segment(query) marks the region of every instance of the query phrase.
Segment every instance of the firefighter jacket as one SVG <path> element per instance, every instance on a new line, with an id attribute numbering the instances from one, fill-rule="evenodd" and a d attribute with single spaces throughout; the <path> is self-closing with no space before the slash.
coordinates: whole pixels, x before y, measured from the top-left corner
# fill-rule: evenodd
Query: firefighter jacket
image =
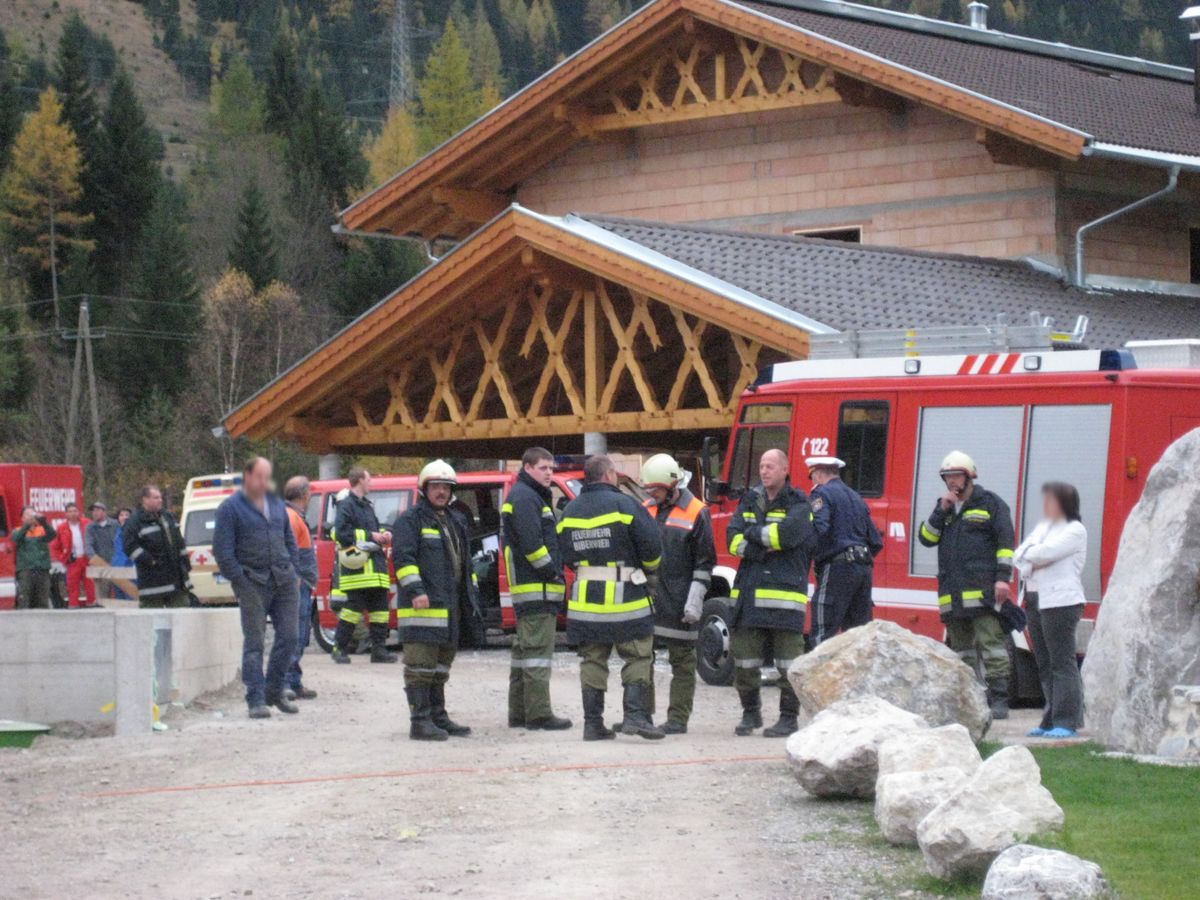
<path id="1" fill-rule="evenodd" d="M 457 643 L 463 614 L 481 616 L 475 579 L 471 564 L 466 519 L 458 512 L 448 508 L 439 514 L 422 495 L 417 504 L 398 516 L 393 535 L 392 557 L 397 579 L 397 625 L 401 643 Z M 429 597 L 428 609 L 413 609 L 413 599 L 423 595 Z"/>
<path id="2" fill-rule="evenodd" d="M 654 629 L 654 614 L 646 578 L 660 567 L 662 546 L 657 527 L 641 504 L 615 487 L 604 483 L 588 483 L 567 506 L 558 527 L 560 546 L 565 564 L 575 570 L 576 576 L 568 603 L 568 641 L 575 643 L 617 644 L 651 636 Z"/>
<path id="3" fill-rule="evenodd" d="M 12 534 L 12 539 L 16 549 L 16 571 L 36 570 L 49 571 L 51 563 L 50 545 L 55 539 L 55 534 L 43 516 L 39 516 L 32 525 L 18 527 Z"/>
<path id="4" fill-rule="evenodd" d="M 332 536 L 339 547 L 348 548 L 362 542 L 371 542 L 371 534 L 381 530 L 372 502 L 351 492 L 338 503 Z M 363 568 L 355 570 L 338 565 L 338 587 L 343 591 L 378 588 L 388 589 L 390 582 L 386 551 L 381 548 L 372 552 Z"/>
<path id="5" fill-rule="evenodd" d="M 856 562 L 869 563 L 883 548 L 882 538 L 870 515 L 870 510 L 863 498 L 840 478 L 834 478 L 823 485 L 815 486 L 809 496 L 814 518 L 813 523 L 819 539 L 814 559 L 819 564 L 847 554 Z M 869 555 L 854 552 L 856 548 L 867 551 Z"/>
<path id="6" fill-rule="evenodd" d="M 516 478 L 502 507 L 501 531 L 507 576 L 515 615 L 519 618 L 532 613 L 557 613 L 565 598 L 565 584 L 551 492 L 522 471 Z"/>
<path id="7" fill-rule="evenodd" d="M 654 592 L 655 636 L 667 639 L 693 641 L 697 639 L 699 624 L 684 624 L 682 617 L 692 582 L 710 583 L 716 556 L 711 520 L 705 504 L 686 489 L 680 489 L 675 501 L 667 500 L 660 509 L 651 498 L 644 503 L 647 511 L 659 527 L 663 551 Z"/>
<path id="8" fill-rule="evenodd" d="M 743 556 L 731 594 L 735 602 L 733 624 L 739 627 L 772 629 L 802 633 L 805 628 L 811 555 L 817 545 L 817 535 L 813 525 L 813 514 L 806 495 L 792 486 L 789 480 L 772 502 L 760 484 L 743 496 L 728 526 L 729 551 Z"/>
<path id="9" fill-rule="evenodd" d="M 1011 580 L 1013 566 L 1014 528 L 1009 508 L 1000 497 L 976 484 L 960 510 L 942 510 L 940 502 L 919 529 L 918 538 L 923 545 L 937 548 L 939 609 L 943 621 L 971 619 L 994 609 L 994 584 Z"/>
<path id="10" fill-rule="evenodd" d="M 150 598 L 168 595 L 178 591 L 190 589 L 190 559 L 177 523 L 169 512 L 165 511 L 152 515 L 139 508 L 126 521 L 122 534 L 123 548 L 137 568 L 139 598 Z"/>

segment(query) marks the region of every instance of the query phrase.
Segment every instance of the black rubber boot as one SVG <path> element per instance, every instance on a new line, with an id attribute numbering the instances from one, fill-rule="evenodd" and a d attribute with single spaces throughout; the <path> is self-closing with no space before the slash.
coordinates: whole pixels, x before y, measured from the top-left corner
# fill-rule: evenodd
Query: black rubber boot
<path id="1" fill-rule="evenodd" d="M 397 655 L 391 652 L 382 644 L 377 644 L 372 647 L 370 659 L 371 663 L 396 663 L 398 659 Z"/>
<path id="2" fill-rule="evenodd" d="M 573 724 L 570 719 L 564 718 L 552 714 L 548 716 L 528 721 L 525 727 L 529 730 L 546 730 L 550 731 L 567 730 L 571 728 Z"/>
<path id="3" fill-rule="evenodd" d="M 993 720 L 1002 720 L 1009 718 L 1009 707 L 1008 703 L 1009 687 L 1007 678 L 994 678 L 987 681 L 987 697 Z"/>
<path id="4" fill-rule="evenodd" d="M 657 740 L 665 737 L 664 732 L 654 724 L 648 712 L 649 687 L 645 684 L 634 683 L 624 685 L 624 720 L 621 727 L 621 734 L 641 736 L 646 739 Z"/>
<path id="5" fill-rule="evenodd" d="M 431 708 L 430 687 L 426 685 L 413 685 L 405 688 L 409 703 L 411 720 L 410 733 L 410 739 L 422 741 L 446 741 L 449 737 L 448 733 L 433 723 L 431 716 Z"/>
<path id="6" fill-rule="evenodd" d="M 435 684 L 430 689 L 431 711 L 431 719 L 436 726 L 451 736 L 458 737 L 465 737 L 471 735 L 471 727 L 460 725 L 451 720 L 445 708 L 445 684 Z"/>
<path id="7" fill-rule="evenodd" d="M 669 719 L 662 727 L 662 731 L 666 734 L 670 735 L 675 734 L 686 734 L 688 730 L 688 724 Z"/>
<path id="8" fill-rule="evenodd" d="M 386 646 L 388 631 L 387 625 L 382 623 L 373 623 L 368 626 L 371 643 L 371 651 L 370 662 L 375 663 L 396 663 L 398 659 L 397 655 L 389 651 Z"/>
<path id="9" fill-rule="evenodd" d="M 605 727 L 603 719 L 605 704 L 605 691 L 587 687 L 582 687 L 582 703 L 584 714 L 583 740 L 588 741 L 610 740 L 615 738 L 615 732 Z"/>
<path id="10" fill-rule="evenodd" d="M 738 694 L 743 708 L 743 716 L 740 722 L 735 728 L 735 736 L 748 736 L 763 725 L 761 710 L 761 690 L 756 688 L 751 690 L 739 690 Z"/>
<path id="11" fill-rule="evenodd" d="M 355 628 L 353 624 L 339 619 L 335 632 L 334 645 L 331 655 L 335 663 L 347 664 L 351 662 L 349 649 L 352 642 Z"/>
<path id="12" fill-rule="evenodd" d="M 781 684 L 780 715 L 777 723 L 763 731 L 763 737 L 786 737 L 798 730 L 799 701 L 796 695 L 789 685 Z"/>

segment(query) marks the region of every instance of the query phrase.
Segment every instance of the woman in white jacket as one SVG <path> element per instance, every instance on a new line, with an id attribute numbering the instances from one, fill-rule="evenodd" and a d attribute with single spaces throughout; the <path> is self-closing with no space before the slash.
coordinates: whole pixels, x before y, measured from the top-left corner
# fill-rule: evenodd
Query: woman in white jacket
<path id="1" fill-rule="evenodd" d="M 1041 725 L 1028 733 L 1032 736 L 1059 738 L 1073 737 L 1082 724 L 1083 712 L 1082 684 L 1077 662 L 1075 634 L 1086 600 L 1082 581 L 1087 549 L 1087 532 L 1080 519 L 1080 501 L 1077 489 L 1070 484 L 1054 482 L 1043 485 L 1044 519 L 1015 551 L 1014 562 L 1024 579 L 1028 625 L 1045 701 L 1045 709 Z"/>

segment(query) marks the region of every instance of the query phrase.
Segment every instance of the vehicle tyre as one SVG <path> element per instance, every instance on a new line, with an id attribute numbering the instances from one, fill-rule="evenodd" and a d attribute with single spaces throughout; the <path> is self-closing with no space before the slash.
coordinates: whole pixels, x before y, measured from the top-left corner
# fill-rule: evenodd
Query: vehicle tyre
<path id="1" fill-rule="evenodd" d="M 733 600 L 723 597 L 713 597 L 706 600 L 702 612 L 698 642 L 698 672 L 704 683 L 716 686 L 727 686 L 732 684 L 734 679 L 734 662 L 731 651 Z"/>
<path id="2" fill-rule="evenodd" d="M 324 652 L 331 653 L 334 646 L 335 628 L 327 628 L 322 625 L 320 619 L 320 611 L 315 603 L 312 614 L 312 636 L 316 643 Z"/>

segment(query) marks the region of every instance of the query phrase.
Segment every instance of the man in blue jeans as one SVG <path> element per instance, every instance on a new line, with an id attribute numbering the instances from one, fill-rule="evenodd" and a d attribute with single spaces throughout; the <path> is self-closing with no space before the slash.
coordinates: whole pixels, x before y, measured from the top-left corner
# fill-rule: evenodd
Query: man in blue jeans
<path id="1" fill-rule="evenodd" d="M 231 584 L 239 602 L 244 640 L 242 669 L 250 718 L 268 718 L 271 705 L 286 713 L 298 713 L 298 707 L 284 695 L 285 679 L 296 644 L 298 627 L 298 550 L 284 502 L 270 492 L 272 466 L 268 460 L 257 456 L 244 467 L 242 489 L 225 500 L 217 510 L 212 549 L 221 573 Z M 265 676 L 263 669 L 265 623 L 269 614 L 275 632 Z"/>
<path id="2" fill-rule="evenodd" d="M 298 605 L 298 637 L 287 679 L 287 685 L 291 695 L 290 699 L 316 699 L 317 692 L 303 685 L 303 672 L 300 660 L 310 641 L 313 609 L 313 594 L 318 578 L 318 564 L 310 530 L 304 517 L 307 509 L 311 494 L 310 481 L 303 475 L 290 478 L 285 484 L 284 497 L 290 522 L 297 545 L 298 555 L 299 594 Z"/>

